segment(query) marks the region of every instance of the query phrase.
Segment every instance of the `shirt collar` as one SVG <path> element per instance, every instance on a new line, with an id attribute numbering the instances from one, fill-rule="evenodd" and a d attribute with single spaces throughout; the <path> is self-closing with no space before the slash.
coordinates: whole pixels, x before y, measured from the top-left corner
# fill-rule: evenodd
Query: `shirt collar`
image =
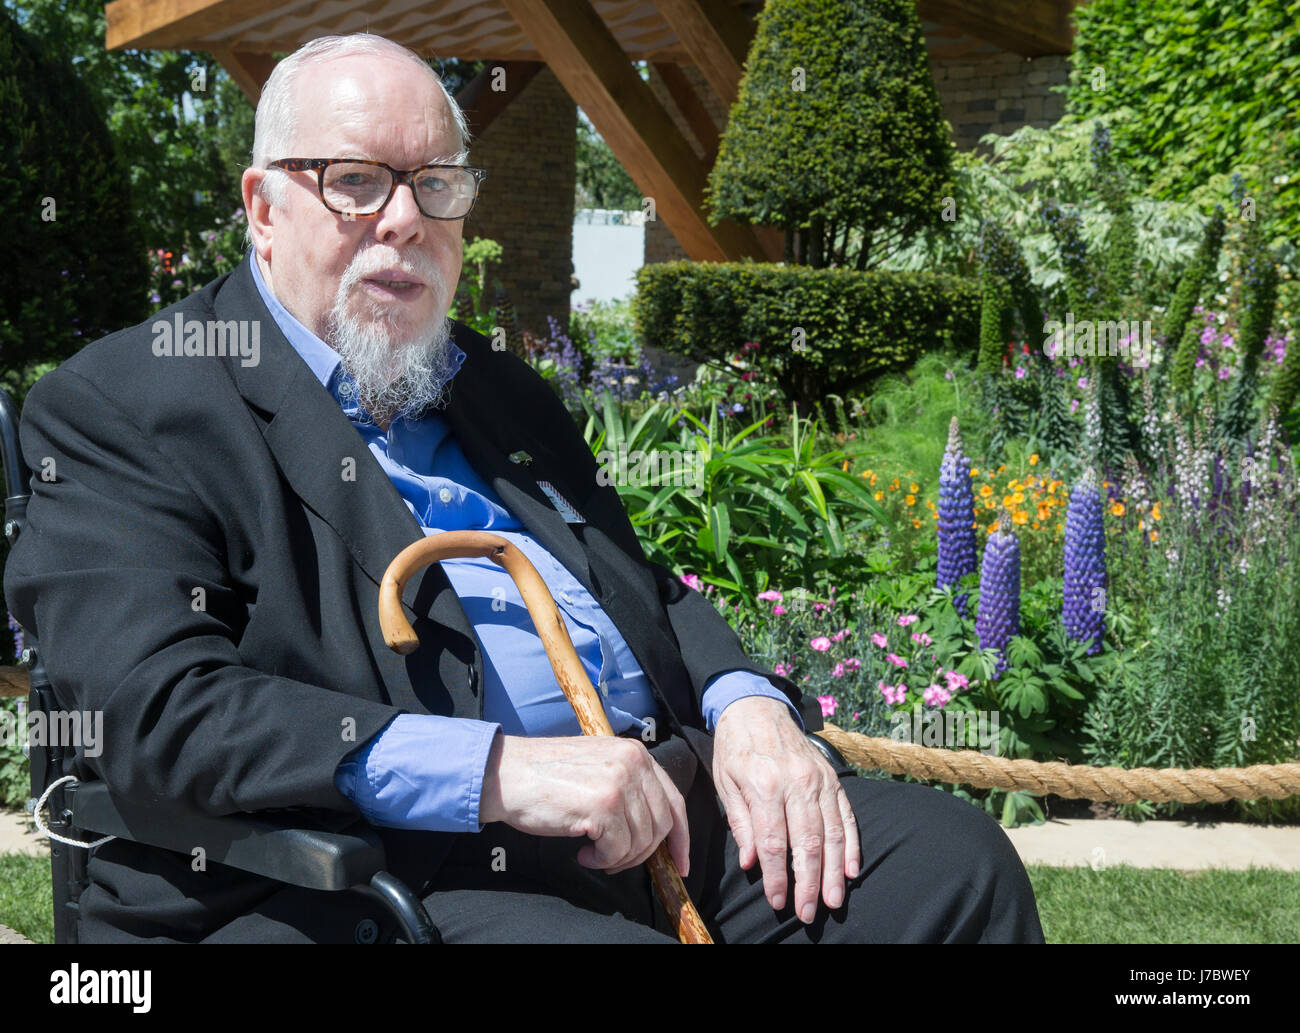
<path id="1" fill-rule="evenodd" d="M 338 399 L 337 379 L 348 376 L 341 369 L 341 356 L 297 319 L 278 299 L 267 285 L 261 273 L 256 254 L 250 251 L 250 259 L 255 284 L 273 319 L 291 345 L 304 360 L 320 383 Z M 453 361 L 457 372 L 467 356 L 454 341 L 449 341 Z"/>

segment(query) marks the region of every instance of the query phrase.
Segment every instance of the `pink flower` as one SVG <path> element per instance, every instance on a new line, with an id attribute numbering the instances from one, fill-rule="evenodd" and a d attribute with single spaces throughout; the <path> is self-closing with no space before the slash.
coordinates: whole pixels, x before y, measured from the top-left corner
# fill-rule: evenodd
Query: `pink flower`
<path id="1" fill-rule="evenodd" d="M 887 661 L 901 668 L 908 668 L 908 662 L 904 659 L 890 652 L 886 657 Z"/>
<path id="2" fill-rule="evenodd" d="M 871 640 L 874 645 L 880 648 L 885 648 L 888 643 L 887 637 L 881 633 L 872 633 Z"/>
<path id="3" fill-rule="evenodd" d="M 845 667 L 843 662 L 838 662 L 832 672 L 832 677 L 843 677 L 845 673 Z"/>
<path id="4" fill-rule="evenodd" d="M 680 578 L 687 586 L 697 591 L 701 591 L 701 582 L 699 577 L 694 574 L 683 574 Z"/>
<path id="5" fill-rule="evenodd" d="M 1088 383 L 1088 377 L 1080 377 L 1077 382 L 1080 389 L 1087 389 Z"/>
<path id="6" fill-rule="evenodd" d="M 901 615 L 897 620 L 897 624 L 902 627 L 908 626 L 918 621 L 919 619 L 918 615 L 912 614 Z"/>
<path id="7" fill-rule="evenodd" d="M 1027 372 L 1026 368 L 1022 366 L 1017 366 L 1015 373 L 1015 378 L 1019 380 L 1024 378 Z"/>
<path id="8" fill-rule="evenodd" d="M 831 716 L 835 713 L 837 706 L 837 702 L 833 696 L 818 696 L 818 701 L 821 706 L 822 716 L 827 717 Z"/>
<path id="9" fill-rule="evenodd" d="M 849 658 L 843 662 L 846 670 L 852 672 L 859 670 L 861 666 L 860 661 L 856 658 Z"/>
<path id="10" fill-rule="evenodd" d="M 764 601 L 773 601 L 779 603 L 783 601 L 783 596 L 779 591 L 769 590 L 758 594 L 757 599 Z"/>
<path id="11" fill-rule="evenodd" d="M 948 691 L 936 684 L 932 684 L 927 688 L 923 694 L 923 700 L 927 706 L 936 706 L 941 707 L 951 700 L 951 695 Z"/>
<path id="12" fill-rule="evenodd" d="M 831 636 L 832 641 L 839 642 L 850 634 L 850 629 L 845 628 Z"/>
<path id="13" fill-rule="evenodd" d="M 912 641 L 916 642 L 923 646 L 929 646 L 932 642 L 932 638 L 926 633 L 921 632 L 917 633 L 912 633 L 911 637 Z"/>
<path id="14" fill-rule="evenodd" d="M 791 672 L 791 668 L 783 663 L 776 663 L 773 669 L 776 674 L 783 677 L 788 676 Z"/>
<path id="15" fill-rule="evenodd" d="M 814 651 L 825 652 L 831 648 L 831 643 L 830 639 L 824 636 L 820 636 L 813 638 L 810 642 L 810 646 Z"/>
<path id="16" fill-rule="evenodd" d="M 772 611 L 773 615 L 779 616 L 784 614 L 788 612 L 782 605 L 778 604 L 773 607 Z"/>
<path id="17" fill-rule="evenodd" d="M 956 693 L 969 686 L 969 679 L 963 674 L 951 670 L 944 673 L 948 689 L 951 693 Z"/>

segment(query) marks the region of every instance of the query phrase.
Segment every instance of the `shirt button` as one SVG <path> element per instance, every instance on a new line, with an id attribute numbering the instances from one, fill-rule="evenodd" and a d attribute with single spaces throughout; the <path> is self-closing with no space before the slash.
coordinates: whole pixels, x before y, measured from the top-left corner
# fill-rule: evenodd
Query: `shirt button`
<path id="1" fill-rule="evenodd" d="M 439 490 L 439 498 L 444 504 L 450 502 L 452 498 L 452 494 L 449 488 L 444 487 Z"/>

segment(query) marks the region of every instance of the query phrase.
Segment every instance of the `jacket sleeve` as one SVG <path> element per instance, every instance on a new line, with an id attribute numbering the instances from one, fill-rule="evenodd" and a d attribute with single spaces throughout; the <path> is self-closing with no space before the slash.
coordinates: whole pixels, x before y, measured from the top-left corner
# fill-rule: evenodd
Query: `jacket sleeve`
<path id="1" fill-rule="evenodd" d="M 336 789 L 334 775 L 342 759 L 402 711 L 387 705 L 253 669 L 242 663 L 237 643 L 251 603 L 247 586 L 236 586 L 226 563 L 222 523 L 187 480 L 187 473 L 153 446 L 145 434 L 90 381 L 65 366 L 46 375 L 30 391 L 23 410 L 21 435 L 25 459 L 35 472 L 25 526 L 5 566 L 4 593 L 13 615 L 36 637 L 60 706 L 102 714 L 102 742 L 93 751 L 78 750 L 78 768 L 104 780 L 118 795 L 145 803 L 167 801 L 210 815 L 304 806 L 357 814 L 357 807 Z"/>

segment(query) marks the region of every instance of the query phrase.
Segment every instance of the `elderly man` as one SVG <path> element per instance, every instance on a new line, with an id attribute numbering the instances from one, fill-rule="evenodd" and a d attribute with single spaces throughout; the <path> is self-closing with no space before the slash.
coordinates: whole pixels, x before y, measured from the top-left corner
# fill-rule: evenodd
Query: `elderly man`
<path id="1" fill-rule="evenodd" d="M 105 712 L 103 755 L 78 762 L 125 798 L 176 803 L 207 814 L 299 807 L 364 816 L 383 836 L 393 871 L 418 890 L 445 941 L 668 941 L 643 861 L 664 840 L 717 940 L 1042 941 L 1030 885 L 1004 833 L 977 809 L 928 787 L 838 775 L 806 739 L 801 725 L 820 721 L 792 683 L 753 664 L 713 606 L 643 555 L 614 488 L 600 483 L 592 455 L 555 395 L 525 364 L 446 316 L 461 267 L 461 233 L 482 173 L 467 167 L 465 120 L 436 77 L 415 54 L 376 36 L 316 39 L 278 65 L 258 105 L 253 167 L 242 178 L 253 249 L 239 268 L 146 323 L 96 342 L 35 385 L 24 410 L 23 444 L 33 469 L 52 459 L 53 480 L 36 479 L 25 532 L 8 562 L 5 590 L 15 615 L 41 638 L 51 680 L 70 705 Z M 95 848 L 79 915 L 82 941 L 329 941 L 391 938 L 393 930 L 373 902 L 290 887 L 120 840 Z M 509 577 L 485 559 L 431 566 L 405 595 L 422 647 L 405 660 L 384 649 L 376 620 L 378 583 L 391 557 L 422 534 L 461 528 L 487 529 L 514 541 L 546 579 L 618 737 L 582 738 Z M 211 348 L 234 333 L 257 348 Z"/>

